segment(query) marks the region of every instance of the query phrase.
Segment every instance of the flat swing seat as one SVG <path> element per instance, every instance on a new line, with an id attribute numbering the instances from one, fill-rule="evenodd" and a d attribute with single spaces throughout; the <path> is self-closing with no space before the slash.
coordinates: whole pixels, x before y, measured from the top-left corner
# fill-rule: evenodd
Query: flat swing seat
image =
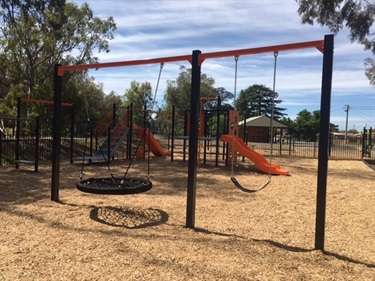
<path id="1" fill-rule="evenodd" d="M 128 194 L 135 194 L 145 192 L 152 188 L 152 182 L 148 180 L 137 178 L 115 178 L 109 177 L 107 178 L 91 178 L 84 180 L 79 181 L 76 185 L 77 189 L 83 192 L 98 194 L 125 195 Z"/>
<path id="2" fill-rule="evenodd" d="M 35 165 L 35 161 L 23 160 L 16 160 L 15 163 L 18 164 L 33 165 Z"/>

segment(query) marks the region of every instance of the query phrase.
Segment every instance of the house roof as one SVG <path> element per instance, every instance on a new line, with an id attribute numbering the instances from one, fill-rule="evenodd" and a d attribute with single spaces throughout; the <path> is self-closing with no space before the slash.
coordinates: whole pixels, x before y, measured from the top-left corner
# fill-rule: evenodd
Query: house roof
<path id="1" fill-rule="evenodd" d="M 246 126 L 249 127 L 270 127 L 270 118 L 265 116 L 258 116 L 254 117 L 251 117 L 246 119 Z M 272 125 L 276 128 L 286 128 L 289 127 L 277 121 L 273 120 Z M 238 124 L 239 126 L 243 126 L 244 122 L 245 121 L 241 121 Z"/>

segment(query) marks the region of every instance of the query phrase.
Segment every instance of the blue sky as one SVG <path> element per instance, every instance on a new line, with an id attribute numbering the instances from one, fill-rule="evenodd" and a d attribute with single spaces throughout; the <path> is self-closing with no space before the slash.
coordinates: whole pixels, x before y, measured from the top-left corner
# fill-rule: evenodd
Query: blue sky
<path id="1" fill-rule="evenodd" d="M 114 39 L 110 41 L 110 53 L 97 53 L 101 62 L 123 61 L 138 59 L 144 59 L 192 54 L 192 50 L 201 50 L 203 53 L 302 42 L 323 39 L 325 34 L 331 34 L 328 29 L 319 25 L 302 25 L 297 10 L 299 5 L 293 0 L 268 1 L 234 0 L 227 1 L 203 0 L 198 1 L 186 0 L 166 0 L 162 1 L 146 0 L 98 0 L 76 1 L 79 6 L 84 2 L 88 3 L 96 16 L 105 19 L 112 15 L 117 25 Z M 346 114 L 344 108 L 349 105 L 348 129 L 362 130 L 365 125 L 375 127 L 375 87 L 370 85 L 364 74 L 364 59 L 372 54 L 365 51 L 361 45 L 350 43 L 347 30 L 343 30 L 335 38 L 334 71 L 333 76 L 331 110 L 331 122 L 338 125 L 342 131 L 345 127 Z M 283 102 L 281 106 L 287 108 L 286 112 L 291 119 L 295 118 L 297 113 L 305 109 L 312 111 L 320 109 L 320 98 L 322 59 L 322 54 L 314 48 L 297 51 L 281 52 L 278 57 L 278 63 L 276 83 L 276 91 Z M 98 83 L 102 83 L 106 93 L 113 91 L 122 96 L 132 80 L 142 82 L 149 81 L 155 89 L 160 65 L 144 65 L 135 67 L 127 67 L 93 70 L 89 72 Z M 272 89 L 273 81 L 273 54 L 264 54 L 239 57 L 238 68 L 237 97 L 241 89 L 254 84 L 262 84 Z M 215 79 L 215 87 L 223 87 L 229 91 L 234 92 L 234 58 L 207 59 L 202 66 L 202 72 Z M 157 95 L 158 106 L 162 105 L 167 80 L 175 80 L 178 76 L 180 66 L 190 67 L 190 63 L 168 63 L 164 67 Z"/>

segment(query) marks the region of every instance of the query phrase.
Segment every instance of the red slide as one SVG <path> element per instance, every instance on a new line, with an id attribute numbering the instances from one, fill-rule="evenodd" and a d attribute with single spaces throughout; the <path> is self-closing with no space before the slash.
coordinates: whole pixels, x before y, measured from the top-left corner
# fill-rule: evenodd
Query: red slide
<path id="1" fill-rule="evenodd" d="M 167 151 L 164 150 L 160 144 L 155 138 L 153 134 L 149 132 L 148 128 L 146 131 L 145 138 L 146 145 L 149 147 L 151 152 L 156 156 L 165 156 L 163 157 L 170 156 L 171 154 L 171 152 Z M 143 129 L 138 127 L 137 125 L 133 124 L 133 129 L 141 139 L 142 135 L 143 136 L 144 131 Z"/>
<path id="2" fill-rule="evenodd" d="M 280 166 L 276 164 L 270 164 L 264 156 L 253 150 L 248 147 L 240 138 L 236 137 L 233 138 L 231 135 L 221 135 L 220 141 L 225 142 L 226 142 L 230 144 L 234 143 L 235 149 L 243 156 L 247 158 L 253 162 L 258 168 L 260 170 L 265 173 L 270 173 L 274 175 L 289 175 L 289 172 L 285 170 L 280 169 Z"/>

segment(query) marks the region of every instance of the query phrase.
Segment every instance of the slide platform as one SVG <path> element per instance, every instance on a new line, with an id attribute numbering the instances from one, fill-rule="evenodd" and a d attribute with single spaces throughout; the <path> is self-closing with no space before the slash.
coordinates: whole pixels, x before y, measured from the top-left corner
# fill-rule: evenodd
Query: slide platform
<path id="1" fill-rule="evenodd" d="M 274 175 L 289 175 L 289 172 L 286 170 L 282 170 L 279 165 L 275 164 L 270 164 L 264 156 L 253 150 L 248 147 L 240 138 L 231 136 L 232 135 L 221 135 L 220 141 L 225 142 L 230 144 L 234 143 L 235 148 L 238 153 L 250 160 L 256 165 L 258 169 L 265 173 L 270 173 Z"/>
<path id="2" fill-rule="evenodd" d="M 164 150 L 160 144 L 156 139 L 152 133 L 150 133 L 148 129 L 147 129 L 145 133 L 145 142 L 148 147 L 149 147 L 151 152 L 156 156 L 165 156 L 163 157 L 170 156 L 171 154 L 171 152 L 167 151 Z M 141 139 L 142 135 L 143 137 L 144 130 L 136 125 L 134 123 L 133 125 L 133 129 Z"/>

